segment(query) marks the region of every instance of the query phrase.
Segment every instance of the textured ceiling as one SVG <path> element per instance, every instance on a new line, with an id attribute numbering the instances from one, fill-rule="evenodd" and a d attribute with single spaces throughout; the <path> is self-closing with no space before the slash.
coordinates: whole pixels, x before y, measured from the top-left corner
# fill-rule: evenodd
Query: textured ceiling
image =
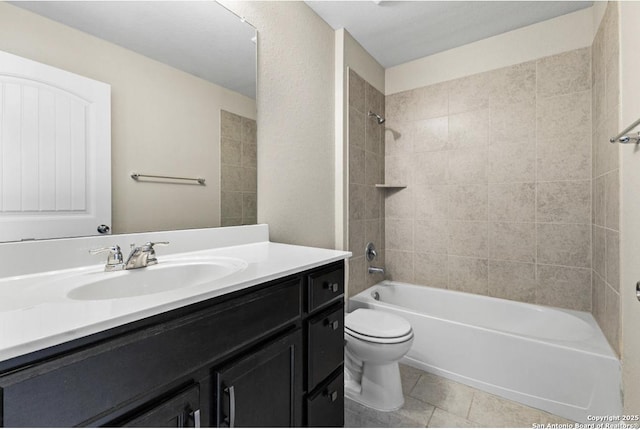
<path id="1" fill-rule="evenodd" d="M 98 37 L 229 89 L 255 99 L 256 85 L 256 44 L 250 40 L 256 36 L 255 29 L 214 1 L 17 1 L 12 4 Z"/>
<path id="2" fill-rule="evenodd" d="M 519 28 L 592 6 L 593 1 L 378 1 L 305 1 L 309 6 L 334 29 L 344 28 L 385 68 L 390 67 Z"/>

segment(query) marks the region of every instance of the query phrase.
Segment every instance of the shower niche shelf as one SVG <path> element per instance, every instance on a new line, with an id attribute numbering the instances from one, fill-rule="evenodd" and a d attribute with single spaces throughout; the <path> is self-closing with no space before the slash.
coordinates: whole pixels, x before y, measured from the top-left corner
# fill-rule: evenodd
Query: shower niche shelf
<path id="1" fill-rule="evenodd" d="M 403 189 L 407 187 L 407 185 L 397 184 L 375 184 L 375 187 L 381 189 Z"/>

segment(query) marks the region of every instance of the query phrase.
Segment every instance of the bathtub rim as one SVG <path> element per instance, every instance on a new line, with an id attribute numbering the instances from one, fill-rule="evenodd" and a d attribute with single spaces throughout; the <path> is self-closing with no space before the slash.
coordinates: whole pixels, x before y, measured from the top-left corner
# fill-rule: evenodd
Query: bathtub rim
<path id="1" fill-rule="evenodd" d="M 607 340 L 592 313 L 544 305 L 540 305 L 459 291 L 395 281 L 384 280 L 356 294 L 348 299 L 347 307 L 350 313 L 358 307 L 352 307 L 352 303 L 371 303 L 383 307 L 387 307 L 418 316 L 424 316 L 462 326 L 517 338 L 530 340 L 570 350 L 575 350 L 592 355 L 615 360 L 620 364 L 620 359 Z M 412 309 L 374 299 L 371 293 L 377 288 L 386 288 L 390 285 L 402 285 L 422 289 L 428 289 L 436 293 L 467 296 L 474 299 L 498 301 L 508 304 L 517 304 L 529 307 L 550 309 L 573 316 L 588 324 L 594 334 L 585 341 L 561 340 L 538 337 L 533 335 L 526 335 L 468 323 L 422 313 Z"/>

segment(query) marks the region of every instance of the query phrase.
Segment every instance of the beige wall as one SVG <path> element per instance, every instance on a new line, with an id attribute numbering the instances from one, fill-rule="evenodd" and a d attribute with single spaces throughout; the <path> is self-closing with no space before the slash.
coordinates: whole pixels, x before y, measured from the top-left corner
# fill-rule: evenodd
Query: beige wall
<path id="1" fill-rule="evenodd" d="M 407 185 L 406 189 L 386 195 L 385 253 L 388 275 L 391 279 L 540 304 L 591 311 L 591 52 L 589 47 L 392 95 L 386 97 L 387 130 L 385 146 L 386 182 Z"/>
<path id="2" fill-rule="evenodd" d="M 618 3 L 610 1 L 602 20 L 592 46 L 593 58 L 592 76 L 593 88 L 593 103 L 592 107 L 593 127 L 592 139 L 593 143 L 592 190 L 593 200 L 592 223 L 593 274 L 592 279 L 592 308 L 593 314 L 613 348 L 619 353 L 620 301 L 619 293 L 620 287 L 619 231 L 620 206 L 619 191 L 619 145 L 612 145 L 608 139 L 618 133 L 619 119 L 619 70 Z"/>
<path id="3" fill-rule="evenodd" d="M 638 331 L 640 324 L 640 305 L 635 294 L 635 283 L 640 280 L 640 254 L 639 250 L 640 238 L 640 200 L 638 192 L 640 188 L 640 155 L 635 145 L 620 145 L 621 214 L 620 218 L 621 238 L 621 278 L 620 289 L 622 320 L 622 347 L 624 402 L 625 413 L 637 414 L 640 409 L 640 338 Z M 637 74 L 640 69 L 640 39 L 637 32 L 640 21 L 640 2 L 619 2 L 620 39 L 620 87 L 621 115 L 618 132 L 640 118 L 640 81 Z"/>
<path id="4" fill-rule="evenodd" d="M 221 108 L 255 119 L 255 102 L 248 98 L 115 45 L 8 4 L 0 2 L 0 49 L 18 55 L 108 83 L 112 86 L 112 198 L 113 232 L 117 233 L 220 226 L 219 116 Z M 207 187 L 167 184 L 136 183 L 129 176 L 132 171 L 142 173 L 204 177 L 207 181 Z"/>
<path id="5" fill-rule="evenodd" d="M 505 67 L 591 45 L 597 26 L 594 20 L 594 9 L 600 11 L 599 7 L 585 9 L 495 36 L 386 69 L 385 87 L 387 95 L 500 68 Z"/>
<path id="6" fill-rule="evenodd" d="M 335 203 L 334 82 L 334 31 L 307 6 L 301 2 L 243 2 L 223 1 L 224 5 L 247 19 L 258 31 L 258 143 L 258 222 L 270 224 L 271 239 L 279 242 L 331 248 L 335 246 Z"/>

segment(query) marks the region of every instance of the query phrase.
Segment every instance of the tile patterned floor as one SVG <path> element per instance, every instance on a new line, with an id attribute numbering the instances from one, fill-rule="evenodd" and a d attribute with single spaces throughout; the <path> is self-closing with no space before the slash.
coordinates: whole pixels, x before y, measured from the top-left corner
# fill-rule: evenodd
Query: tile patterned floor
<path id="1" fill-rule="evenodd" d="M 531 428 L 533 423 L 570 423 L 571 421 L 479 390 L 408 366 L 401 365 L 402 384 L 405 395 L 405 404 L 400 410 L 387 413 L 369 409 L 345 398 L 345 427 L 428 427 L 433 428 L 524 427 Z"/>

